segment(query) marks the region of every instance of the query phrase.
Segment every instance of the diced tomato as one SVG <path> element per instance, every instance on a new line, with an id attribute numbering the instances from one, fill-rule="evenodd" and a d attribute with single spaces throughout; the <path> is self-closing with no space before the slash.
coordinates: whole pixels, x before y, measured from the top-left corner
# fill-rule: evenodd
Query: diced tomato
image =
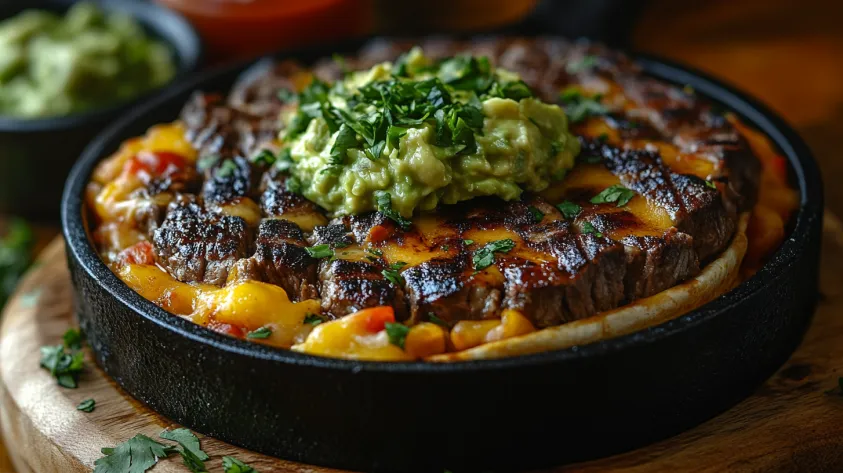
<path id="1" fill-rule="evenodd" d="M 124 172 L 146 179 L 153 177 L 171 174 L 185 168 L 188 164 L 186 159 L 182 156 L 175 153 L 164 151 L 140 151 L 125 163 Z"/>
<path id="2" fill-rule="evenodd" d="M 216 332 L 235 337 L 239 338 L 243 338 L 244 334 L 243 328 L 233 325 L 219 322 L 215 321 L 209 322 L 208 328 Z"/>
<path id="3" fill-rule="evenodd" d="M 386 240 L 389 236 L 389 230 L 385 226 L 379 225 L 375 225 L 370 229 L 369 236 L 369 240 L 372 242 L 380 242 Z"/>
<path id="4" fill-rule="evenodd" d="M 380 306 L 361 310 L 355 314 L 364 318 L 364 325 L 367 331 L 374 333 L 384 330 L 386 323 L 395 323 L 394 309 L 389 306 Z"/>
<path id="5" fill-rule="evenodd" d="M 152 244 L 147 241 L 141 241 L 121 251 L 117 258 L 124 264 L 154 264 L 154 253 Z"/>

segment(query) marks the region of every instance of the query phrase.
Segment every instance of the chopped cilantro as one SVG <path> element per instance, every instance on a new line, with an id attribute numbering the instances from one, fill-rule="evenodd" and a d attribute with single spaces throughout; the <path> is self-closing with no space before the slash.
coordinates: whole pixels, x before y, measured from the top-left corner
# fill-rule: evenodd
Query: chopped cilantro
<path id="1" fill-rule="evenodd" d="M 322 317 L 316 314 L 311 313 L 307 313 L 303 321 L 304 324 L 307 324 L 315 326 L 320 324 L 324 321 Z"/>
<path id="2" fill-rule="evenodd" d="M 563 91 L 560 96 L 560 100 L 564 104 L 566 112 L 571 123 L 577 123 L 582 121 L 589 117 L 608 114 L 608 110 L 601 103 L 602 96 L 598 94 L 591 97 L 585 97 L 577 88 L 568 88 Z"/>
<path id="3" fill-rule="evenodd" d="M 388 127 L 387 136 L 388 142 L 393 149 L 398 149 L 399 143 L 400 138 L 404 136 L 407 132 L 408 128 L 404 127 L 396 126 L 393 125 Z"/>
<path id="4" fill-rule="evenodd" d="M 440 318 L 436 316 L 433 312 L 429 312 L 427 315 L 428 320 L 433 323 L 440 326 L 444 327 L 448 327 L 447 323 Z"/>
<path id="5" fill-rule="evenodd" d="M 465 246 L 468 246 L 473 244 L 474 242 L 474 240 L 468 239 L 464 239 L 463 242 Z"/>
<path id="6" fill-rule="evenodd" d="M 582 211 L 582 207 L 575 203 L 566 200 L 562 202 L 556 206 L 560 211 L 566 219 L 573 219 L 577 217 L 580 213 Z"/>
<path id="7" fill-rule="evenodd" d="M 366 251 L 374 255 L 379 257 L 383 256 L 383 252 L 380 250 L 376 248 L 368 248 Z"/>
<path id="8" fill-rule="evenodd" d="M 446 251 L 446 252 L 450 250 L 450 246 L 446 244 L 444 245 L 442 245 L 441 248 L 442 251 Z"/>
<path id="9" fill-rule="evenodd" d="M 104 448 L 100 451 L 105 455 L 95 461 L 94 473 L 141 473 L 145 472 L 154 466 L 160 458 L 165 458 L 178 450 L 175 446 L 165 445 L 142 434 L 138 434 L 113 448 Z"/>
<path id="10" fill-rule="evenodd" d="M 171 431 L 165 430 L 158 435 L 162 438 L 178 442 L 182 449 L 177 452 L 182 456 L 184 464 L 194 473 L 203 473 L 207 471 L 203 462 L 209 460 L 209 456 L 201 448 L 199 439 L 190 430 L 183 428 L 179 428 Z"/>
<path id="11" fill-rule="evenodd" d="M 717 188 L 716 184 L 712 181 L 706 180 L 705 182 L 706 186 L 712 189 L 717 190 Z"/>
<path id="12" fill-rule="evenodd" d="M 209 459 L 208 455 L 203 451 L 201 450 L 200 441 L 191 431 L 185 428 L 178 428 L 173 430 L 166 430 L 158 434 L 161 438 L 177 442 L 185 449 L 190 451 L 203 461 Z"/>
<path id="13" fill-rule="evenodd" d="M 246 336 L 247 339 L 265 339 L 271 336 L 273 330 L 269 327 L 265 326 L 257 329 L 248 333 Z"/>
<path id="14" fill-rule="evenodd" d="M 222 460 L 222 465 L 224 469 L 224 473 L 259 473 L 259 472 L 241 461 L 229 456 L 224 456 Z"/>
<path id="15" fill-rule="evenodd" d="M 78 380 L 79 374 L 84 370 L 84 354 L 81 350 L 81 337 L 76 330 L 70 329 L 65 334 L 65 341 L 73 346 L 78 348 L 66 347 L 64 344 L 52 346 L 42 346 L 40 365 L 47 370 L 56 378 L 59 385 L 68 388 L 76 388 L 78 385 Z"/>
<path id="16" fill-rule="evenodd" d="M 386 323 L 385 327 L 390 343 L 404 349 L 407 335 L 411 329 L 402 323 Z"/>
<path id="17" fill-rule="evenodd" d="M 77 405 L 76 409 L 84 412 L 88 413 L 92 412 L 95 408 L 96 403 L 94 399 L 89 398 L 82 401 Z"/>
<path id="18" fill-rule="evenodd" d="M 588 222 L 584 222 L 582 226 L 582 229 L 583 233 L 588 234 L 593 234 L 597 237 L 600 238 L 604 235 L 600 232 L 594 227 L 592 223 Z"/>
<path id="19" fill-rule="evenodd" d="M 595 204 L 610 203 L 616 203 L 617 207 L 625 206 L 636 194 L 636 192 L 619 184 L 615 184 L 605 189 L 591 199 L 590 202 Z"/>
<path id="20" fill-rule="evenodd" d="M 356 134 L 351 128 L 344 124 L 340 126 L 340 127 L 333 145 L 330 151 L 330 164 L 335 165 L 340 165 L 345 163 L 348 149 L 356 147 L 358 143 L 357 141 Z M 374 157 L 375 160 L 379 155 Z"/>
<path id="21" fill-rule="evenodd" d="M 301 182 L 297 178 L 293 176 L 289 176 L 285 181 L 285 190 L 292 193 L 297 194 L 301 194 L 303 190 Z"/>
<path id="22" fill-rule="evenodd" d="M 537 208 L 533 206 L 529 206 L 528 209 L 529 211 L 532 215 L 534 222 L 537 223 L 541 222 L 545 215 L 542 211 Z"/>
<path id="23" fill-rule="evenodd" d="M 384 191 L 376 191 L 375 196 L 378 212 L 397 223 L 400 228 L 405 231 L 409 229 L 412 223 L 411 221 L 406 219 L 400 214 L 392 208 L 391 194 Z"/>
<path id="24" fill-rule="evenodd" d="M 65 348 L 72 350 L 79 350 L 82 348 L 84 337 L 81 331 L 71 328 L 66 331 L 62 337 Z"/>
<path id="25" fill-rule="evenodd" d="M 334 250 L 327 244 L 321 244 L 310 247 L 306 247 L 305 250 L 312 258 L 320 259 L 334 256 Z"/>
<path id="26" fill-rule="evenodd" d="M 398 262 L 390 265 L 389 268 L 382 270 L 382 274 L 388 281 L 397 286 L 403 286 L 404 282 L 405 282 L 403 276 L 399 273 L 400 269 L 404 267 L 407 264 L 403 262 Z"/>
<path id="27" fill-rule="evenodd" d="M 203 172 L 211 168 L 219 161 L 220 157 L 214 154 L 209 155 L 205 155 L 200 157 L 197 161 L 197 171 Z"/>
<path id="28" fill-rule="evenodd" d="M 272 166 L 276 161 L 276 157 L 270 150 L 266 149 L 262 149 L 249 159 L 253 164 L 264 166 Z"/>
<path id="29" fill-rule="evenodd" d="M 515 246 L 515 242 L 511 239 L 504 239 L 490 242 L 475 252 L 473 256 L 473 263 L 475 270 L 482 270 L 493 264 L 495 260 L 495 253 L 506 253 L 512 250 Z"/>
<path id="30" fill-rule="evenodd" d="M 221 164 L 215 171 L 215 177 L 220 178 L 227 178 L 232 176 L 237 170 L 237 166 L 234 161 L 230 159 L 225 159 Z"/>

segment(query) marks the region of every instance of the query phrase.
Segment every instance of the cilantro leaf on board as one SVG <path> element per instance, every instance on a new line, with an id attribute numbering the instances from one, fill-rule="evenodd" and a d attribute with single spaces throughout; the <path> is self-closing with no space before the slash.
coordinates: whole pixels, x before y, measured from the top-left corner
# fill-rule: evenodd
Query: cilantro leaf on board
<path id="1" fill-rule="evenodd" d="M 159 459 L 164 458 L 177 451 L 176 447 L 162 444 L 142 434 L 138 434 L 113 448 L 103 448 L 101 452 L 105 455 L 95 461 L 95 468 L 93 473 L 144 473 L 155 465 Z"/>
<path id="2" fill-rule="evenodd" d="M 223 457 L 222 465 L 224 469 L 224 473 L 259 473 L 258 471 L 247 465 L 241 461 L 233 457 L 227 456 Z"/>

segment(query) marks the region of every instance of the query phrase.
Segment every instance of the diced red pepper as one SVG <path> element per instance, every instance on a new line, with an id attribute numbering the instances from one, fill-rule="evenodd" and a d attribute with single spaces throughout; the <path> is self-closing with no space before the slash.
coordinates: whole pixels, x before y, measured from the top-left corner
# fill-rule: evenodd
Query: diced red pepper
<path id="1" fill-rule="evenodd" d="M 374 333 L 384 330 L 386 323 L 395 323 L 394 309 L 389 306 L 379 306 L 366 309 L 357 312 L 356 315 L 364 317 L 364 325 L 367 331 Z"/>
<path id="2" fill-rule="evenodd" d="M 380 242 L 386 240 L 390 236 L 389 231 L 385 226 L 379 225 L 375 225 L 370 229 L 369 234 L 369 240 L 375 243 Z"/>
<path id="3" fill-rule="evenodd" d="M 244 329 L 240 327 L 233 325 L 219 322 L 215 321 L 209 322 L 208 328 L 216 332 L 231 336 L 238 338 L 243 338 L 244 334 Z"/>
<path id="4" fill-rule="evenodd" d="M 121 251 L 117 258 L 124 264 L 154 264 L 154 253 L 152 244 L 147 241 L 141 241 Z"/>
<path id="5" fill-rule="evenodd" d="M 148 178 L 159 176 L 168 175 L 183 169 L 188 165 L 187 160 L 182 156 L 175 153 L 164 151 L 158 151 L 154 152 L 146 151 L 140 151 L 127 162 L 123 170 L 130 174 Z"/>

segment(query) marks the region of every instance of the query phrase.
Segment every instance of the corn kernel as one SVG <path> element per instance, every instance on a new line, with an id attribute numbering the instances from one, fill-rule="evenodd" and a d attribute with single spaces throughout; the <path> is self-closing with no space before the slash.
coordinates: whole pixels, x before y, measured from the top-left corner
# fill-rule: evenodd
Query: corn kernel
<path id="1" fill-rule="evenodd" d="M 460 321 L 451 329 L 451 340 L 456 350 L 460 351 L 480 345 L 484 343 L 488 333 L 497 327 L 501 321 L 497 319 L 491 320 L 479 320 L 481 321 L 467 320 Z"/>
<path id="2" fill-rule="evenodd" d="M 530 333 L 535 331 L 535 329 L 530 321 L 519 311 L 509 309 L 503 311 L 501 322 L 498 326 L 488 332 L 485 338 L 485 342 L 497 341 Z"/>
<path id="3" fill-rule="evenodd" d="M 411 328 L 405 340 L 405 351 L 414 358 L 422 358 L 436 354 L 444 353 L 446 350 L 446 332 L 439 326 L 435 324 L 427 322 L 423 322 L 416 325 Z"/>

